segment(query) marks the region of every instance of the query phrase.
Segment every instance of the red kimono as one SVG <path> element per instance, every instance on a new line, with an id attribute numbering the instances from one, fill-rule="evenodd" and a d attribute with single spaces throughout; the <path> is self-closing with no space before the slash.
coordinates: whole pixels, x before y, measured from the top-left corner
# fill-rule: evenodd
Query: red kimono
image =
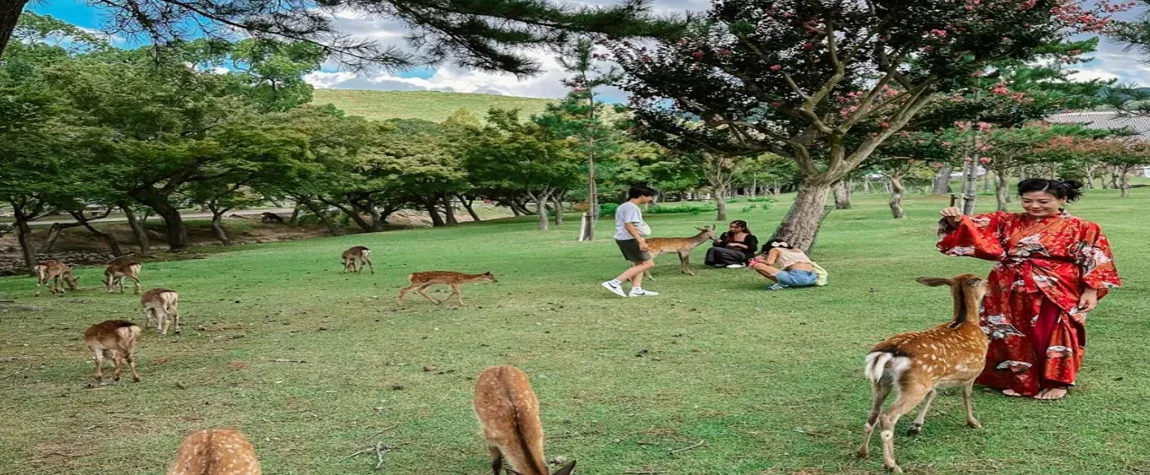
<path id="1" fill-rule="evenodd" d="M 1078 311 L 1079 300 L 1085 287 L 1097 289 L 1099 301 L 1107 293 L 1107 289 L 1122 285 L 1113 262 L 1109 244 L 1098 225 L 1065 213 L 1040 219 L 1025 214 L 1001 212 L 963 217 L 955 228 L 944 218 L 940 226 L 940 240 L 937 245 L 942 253 L 953 256 L 970 256 L 996 262 L 988 278 L 989 289 L 982 306 L 981 323 L 990 340 L 986 364 L 976 383 L 990 387 L 1013 390 L 1021 395 L 1034 396 L 1042 389 L 1072 386 L 1082 361 L 1085 345 L 1085 314 Z"/>

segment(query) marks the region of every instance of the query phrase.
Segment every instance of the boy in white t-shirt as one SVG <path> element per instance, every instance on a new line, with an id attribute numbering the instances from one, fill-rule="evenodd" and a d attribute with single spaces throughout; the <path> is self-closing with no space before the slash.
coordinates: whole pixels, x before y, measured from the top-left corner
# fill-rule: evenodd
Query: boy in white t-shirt
<path id="1" fill-rule="evenodd" d="M 622 297 L 655 296 L 659 293 L 643 290 L 641 284 L 644 272 L 653 267 L 654 263 L 644 237 L 650 234 L 650 229 L 643 220 L 639 205 L 651 202 L 657 194 L 655 190 L 642 186 L 634 186 L 628 192 L 629 200 L 618 207 L 615 214 L 616 222 L 615 240 L 623 255 L 633 266 L 614 279 L 600 284 L 605 288 Z M 632 284 L 629 294 L 623 292 L 622 282 L 630 280 Z"/>

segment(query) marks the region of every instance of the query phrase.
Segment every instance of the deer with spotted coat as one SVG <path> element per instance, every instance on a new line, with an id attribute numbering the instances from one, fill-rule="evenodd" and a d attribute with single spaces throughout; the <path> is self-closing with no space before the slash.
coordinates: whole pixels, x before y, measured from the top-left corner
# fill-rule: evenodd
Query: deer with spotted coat
<path id="1" fill-rule="evenodd" d="M 363 246 L 355 246 L 344 251 L 341 256 L 342 261 L 344 265 L 344 272 L 360 273 L 365 265 L 369 268 L 371 273 L 374 274 L 374 268 L 370 258 L 371 250 Z"/>
<path id="2" fill-rule="evenodd" d="M 126 361 L 129 367 L 134 381 L 140 382 L 135 363 L 132 357 L 140 336 L 141 331 L 140 327 L 129 321 L 119 320 L 109 320 L 91 326 L 85 331 L 84 338 L 85 343 L 94 354 L 95 376 L 97 380 L 102 380 L 102 363 L 105 358 L 113 359 L 114 367 L 114 380 L 119 381 L 122 369 Z"/>
<path id="3" fill-rule="evenodd" d="M 180 445 L 175 459 L 168 470 L 166 475 L 261 475 L 261 467 L 250 442 L 238 430 L 220 429 L 207 429 L 195 432 L 187 436 Z"/>
<path id="4" fill-rule="evenodd" d="M 108 293 L 113 293 L 117 286 L 122 294 L 123 292 L 123 282 L 126 277 L 134 282 L 134 294 L 139 295 L 141 288 L 139 277 L 141 266 L 139 263 L 131 262 L 109 264 L 105 271 L 104 284 Z"/>
<path id="5" fill-rule="evenodd" d="M 145 318 L 145 329 L 151 322 L 155 322 L 157 333 L 166 335 L 170 327 L 174 324 L 176 334 L 180 334 L 180 318 L 178 306 L 179 302 L 179 294 L 173 290 L 162 288 L 153 288 L 141 295 L 141 308 Z"/>
<path id="6" fill-rule="evenodd" d="M 689 257 L 692 250 L 704 242 L 716 240 L 715 226 L 705 226 L 701 228 L 695 227 L 700 232 L 693 237 L 670 238 L 647 238 L 648 251 L 652 260 L 662 254 L 673 253 L 677 254 L 680 260 L 682 274 L 695 275 L 689 268 Z M 648 279 L 655 280 L 648 269 L 645 273 Z"/>
<path id="7" fill-rule="evenodd" d="M 54 260 L 48 260 L 40 263 L 33 268 L 33 272 L 37 280 L 35 296 L 39 296 L 41 285 L 46 285 L 49 291 L 54 294 L 60 293 L 61 294 L 65 293 L 62 283 L 68 287 L 72 292 L 77 290 L 79 277 L 75 276 L 69 266 L 60 261 Z"/>
<path id="8" fill-rule="evenodd" d="M 893 438 L 897 420 L 923 402 L 923 406 L 907 435 L 921 433 L 926 414 L 939 388 L 946 386 L 961 386 L 965 405 L 967 424 L 973 428 L 982 428 L 973 413 L 973 383 L 983 369 L 988 347 L 988 338 L 980 326 L 979 312 L 980 304 L 987 291 L 987 282 L 974 274 L 965 274 L 950 279 L 921 277 L 916 281 L 928 286 L 950 286 L 953 299 L 953 316 L 951 321 L 925 331 L 902 333 L 891 337 L 875 346 L 866 357 L 864 373 L 872 388 L 872 407 L 866 422 L 864 441 L 857 454 L 863 458 L 869 456 L 869 444 L 877 423 L 881 428 L 884 467 L 894 472 L 903 473 L 895 460 Z M 883 403 L 893 388 L 899 392 L 896 400 L 886 411 L 881 411 Z"/>
<path id="9" fill-rule="evenodd" d="M 510 467 L 507 472 L 515 475 L 570 475 L 574 468 L 574 460 L 551 474 L 544 458 L 544 435 L 539 415 L 539 403 L 526 374 L 517 368 L 510 366 L 497 366 L 485 370 L 479 377 L 475 385 L 473 407 L 479 421 L 491 455 L 493 475 L 500 475 L 505 459 Z"/>

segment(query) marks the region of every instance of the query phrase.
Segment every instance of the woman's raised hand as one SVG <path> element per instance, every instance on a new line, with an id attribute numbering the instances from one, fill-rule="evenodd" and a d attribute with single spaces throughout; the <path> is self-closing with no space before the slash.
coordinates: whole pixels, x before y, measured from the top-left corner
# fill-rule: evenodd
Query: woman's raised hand
<path id="1" fill-rule="evenodd" d="M 953 224 L 957 224 L 963 214 L 962 210 L 956 207 L 948 207 L 941 210 L 940 214 L 948 219 L 949 222 Z"/>

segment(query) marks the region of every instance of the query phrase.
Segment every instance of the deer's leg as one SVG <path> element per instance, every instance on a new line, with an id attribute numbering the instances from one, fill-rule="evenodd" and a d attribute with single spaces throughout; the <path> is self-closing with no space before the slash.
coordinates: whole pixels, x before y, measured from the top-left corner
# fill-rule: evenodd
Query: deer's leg
<path id="1" fill-rule="evenodd" d="M 907 435 L 916 435 L 921 433 L 925 419 L 926 414 L 937 394 L 936 389 L 932 389 L 927 395 L 919 414 L 911 426 L 908 430 Z"/>
<path id="2" fill-rule="evenodd" d="M 884 465 L 887 469 L 897 473 L 903 472 L 896 462 L 894 452 L 894 430 L 898 419 L 918 405 L 932 389 L 928 387 L 908 387 L 901 388 L 899 396 L 893 405 L 880 415 L 879 419 L 882 429 L 880 434 L 883 444 L 883 459 Z"/>
<path id="3" fill-rule="evenodd" d="M 134 282 L 134 293 L 135 295 L 139 295 L 141 290 L 141 286 L 140 281 L 137 277 L 130 277 Z"/>
<path id="4" fill-rule="evenodd" d="M 347 259 L 344 259 L 343 262 L 343 269 L 341 273 L 345 273 L 348 272 L 349 268 L 349 264 Z"/>
<path id="5" fill-rule="evenodd" d="M 95 376 L 98 382 L 102 380 L 102 371 L 103 353 L 101 349 L 90 347 L 93 350 L 94 354 Z"/>
<path id="6" fill-rule="evenodd" d="M 113 380 L 118 382 L 120 380 L 124 358 L 120 351 L 113 352 L 114 372 L 114 376 Z"/>
<path id="7" fill-rule="evenodd" d="M 488 447 L 492 457 L 492 465 L 493 475 L 499 475 L 502 470 L 503 464 L 503 459 L 502 455 L 500 451 L 497 447 L 490 446 Z"/>
<path id="8" fill-rule="evenodd" d="M 459 305 L 463 306 L 464 304 L 461 297 L 460 284 L 456 283 L 450 284 L 453 293 L 444 299 L 445 300 L 449 299 L 453 295 L 457 297 Z"/>
<path id="9" fill-rule="evenodd" d="M 861 458 L 865 458 L 869 456 L 869 448 L 871 439 L 884 402 L 890 392 L 891 386 L 880 382 L 872 382 L 871 386 L 872 392 L 872 407 L 870 412 L 864 425 L 864 442 L 856 454 Z"/>
<path id="10" fill-rule="evenodd" d="M 41 290 L 41 286 L 43 283 L 41 280 L 37 279 L 36 289 L 35 294 L 36 297 L 40 296 Z"/>
<path id="11" fill-rule="evenodd" d="M 975 417 L 973 411 L 973 387 L 974 381 L 972 380 L 963 386 L 963 395 L 966 412 L 968 426 L 972 428 L 979 429 L 983 427 Z"/>
<path id="12" fill-rule="evenodd" d="M 181 334 L 180 325 L 180 315 L 178 309 L 171 309 L 171 313 L 174 323 L 174 330 L 176 334 Z"/>
<path id="13" fill-rule="evenodd" d="M 440 304 L 442 301 L 438 301 L 426 293 L 426 289 L 432 285 L 434 285 L 430 283 L 421 285 L 418 289 L 417 287 L 417 291 L 426 298 L 436 304 Z"/>
<path id="14" fill-rule="evenodd" d="M 365 258 L 365 260 L 370 270 L 370 274 L 374 274 L 374 268 L 372 263 L 370 259 L 369 258 Z"/>
<path id="15" fill-rule="evenodd" d="M 681 263 L 681 269 L 682 273 L 690 275 L 696 275 L 689 269 L 689 251 L 687 252 L 680 252 L 678 253 Z"/>
<path id="16" fill-rule="evenodd" d="M 418 286 L 416 285 L 418 284 L 412 283 L 410 285 L 400 290 L 400 291 L 397 297 L 397 304 L 402 304 L 405 295 L 411 290 Z"/>
<path id="17" fill-rule="evenodd" d="M 135 362 L 130 353 L 126 353 L 125 359 L 129 365 L 130 370 L 132 375 L 133 381 L 137 382 L 141 381 L 137 371 Z"/>

